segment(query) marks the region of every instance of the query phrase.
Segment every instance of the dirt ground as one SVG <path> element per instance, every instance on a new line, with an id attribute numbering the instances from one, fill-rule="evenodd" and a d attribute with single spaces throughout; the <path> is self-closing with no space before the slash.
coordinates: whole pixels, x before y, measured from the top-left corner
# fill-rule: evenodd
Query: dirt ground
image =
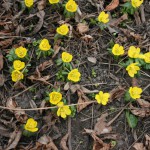
<path id="1" fill-rule="evenodd" d="M 54 62 L 51 63 L 40 72 L 42 76 L 51 75 L 50 79 L 47 82 L 51 84 L 38 81 L 33 81 L 28 78 L 35 73 L 36 67 L 49 59 L 49 57 L 41 58 L 37 61 L 34 47 L 32 47 L 32 41 L 47 38 L 53 46 L 55 33 L 60 21 L 65 20 L 62 8 L 57 9 L 46 3 L 46 4 L 41 11 L 37 7 L 40 1 L 36 1 L 34 6 L 30 12 L 21 8 L 19 0 L 2 0 L 0 3 L 0 53 L 3 57 L 3 67 L 0 71 L 0 106 L 7 106 L 8 101 L 12 100 L 8 107 L 14 106 L 14 102 L 17 103 L 17 107 L 22 109 L 29 108 L 34 108 L 50 106 L 49 103 L 44 103 L 45 95 L 45 91 L 49 92 L 53 89 L 52 84 L 55 88 L 60 87 L 63 94 L 68 100 L 70 104 L 76 104 L 78 101 L 78 97 L 77 93 L 73 93 L 68 90 L 64 91 L 65 82 L 56 80 L 56 74 L 59 70 L 55 63 L 56 59 L 60 57 L 62 51 L 66 51 L 72 54 L 74 58 L 72 63 L 74 67 L 78 67 L 82 75 L 81 80 L 78 84 L 90 90 L 100 90 L 108 92 L 119 87 L 126 89 L 131 86 L 132 80 L 123 67 L 122 68 L 109 52 L 110 45 L 111 41 L 118 42 L 123 45 L 126 49 L 131 45 L 139 46 L 144 53 L 150 51 L 150 4 L 148 0 L 145 0 L 143 5 L 145 22 L 143 20 L 143 16 L 141 16 L 141 8 L 135 16 L 129 15 L 127 19 L 116 26 L 112 26 L 110 30 L 106 29 L 101 31 L 97 25 L 91 23 L 91 18 L 96 18 L 101 10 L 101 5 L 105 8 L 111 1 L 104 1 L 103 5 L 97 0 L 77 0 L 78 4 L 83 16 L 65 21 L 72 26 L 72 37 L 63 39 L 58 45 L 61 48 L 54 58 L 50 58 Z M 114 148 L 112 145 L 112 150 L 126 150 L 133 149 L 133 145 L 136 143 L 141 143 L 145 144 L 145 135 L 150 136 L 150 120 L 149 116 L 143 117 L 138 117 L 138 123 L 135 129 L 130 128 L 127 121 L 125 111 L 129 108 L 122 95 L 113 99 L 108 105 L 104 106 L 93 103 L 89 105 L 81 111 L 76 113 L 75 117 L 69 117 L 65 120 L 57 117 L 55 112 L 50 110 L 37 111 L 13 111 L 0 108 L 0 149 L 7 149 L 10 145 L 17 150 L 51 149 L 52 148 L 38 147 L 38 139 L 44 135 L 49 136 L 59 150 L 63 149 L 60 145 L 61 140 L 68 132 L 70 135 L 67 142 L 67 147 L 72 147 L 72 150 L 102 150 L 102 148 L 93 149 L 94 140 L 90 134 L 87 134 L 85 129 L 93 130 L 98 118 L 107 113 L 108 115 L 106 121 L 107 122 L 114 120 L 111 124 L 112 130 L 109 134 L 100 134 L 99 138 L 106 143 L 111 143 L 116 142 Z M 19 46 L 25 46 L 26 48 L 30 48 L 29 55 L 31 58 L 29 71 L 22 83 L 23 84 L 15 85 L 11 80 L 11 76 L 9 70 L 11 63 L 6 57 L 6 56 L 12 48 L 16 48 Z M 30 118 L 31 117 L 38 121 L 39 130 L 35 136 L 30 137 L 20 136 L 18 135 L 22 124 L 25 123 L 26 117 Z M 142 94 L 142 98 L 150 102 L 150 71 L 142 69 L 141 75 L 138 79 L 138 83 L 142 89 L 145 89 Z M 85 20 L 89 25 L 89 30 L 85 33 L 81 34 L 76 30 L 78 22 L 78 20 Z M 113 21 L 114 21 L 122 16 L 121 9 L 121 5 L 115 9 L 110 11 Z M 92 37 L 88 42 L 82 38 L 86 34 Z M 85 94 L 91 101 L 94 100 L 92 94 Z M 92 56 L 97 63 L 93 63 L 87 59 Z M 38 12 L 45 12 L 44 17 L 38 17 Z M 136 107 L 140 108 L 139 104 L 135 104 Z M 145 148 L 150 150 L 150 145 Z M 120 5 L 125 3 L 121 0 Z M 138 39 L 139 35 L 143 39 Z M 134 149 L 137 150 L 145 150 L 143 149 Z M 117 32 L 115 35 L 113 31 Z M 126 29 L 127 31 L 121 30 Z"/>

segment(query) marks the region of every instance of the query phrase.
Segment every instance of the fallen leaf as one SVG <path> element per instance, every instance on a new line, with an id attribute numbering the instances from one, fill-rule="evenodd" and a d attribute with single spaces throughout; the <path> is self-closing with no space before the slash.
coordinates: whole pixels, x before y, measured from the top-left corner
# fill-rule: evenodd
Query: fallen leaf
<path id="1" fill-rule="evenodd" d="M 10 108 L 10 111 L 13 112 L 11 109 L 15 109 L 17 107 L 17 103 L 13 100 L 11 99 L 13 98 L 9 98 L 8 100 L 7 98 L 6 107 Z"/>
<path id="2" fill-rule="evenodd" d="M 110 94 L 109 102 L 111 102 L 115 99 L 118 99 L 122 97 L 125 93 L 125 89 L 122 87 L 119 87 L 115 88 L 109 92 Z"/>
<path id="3" fill-rule="evenodd" d="M 3 56 L 0 52 L 0 70 L 4 69 L 3 68 Z"/>
<path id="4" fill-rule="evenodd" d="M 96 64 L 97 61 L 95 57 L 88 57 L 88 59 L 87 57 L 88 61 L 94 64 Z"/>
<path id="5" fill-rule="evenodd" d="M 78 90 L 77 93 L 79 98 L 77 104 L 78 104 L 80 105 L 77 105 L 77 112 L 79 112 L 85 108 L 93 102 L 90 103 L 89 97 L 88 99 L 87 95 L 86 97 L 82 91 Z M 80 104 L 78 103 L 83 103 L 85 104 Z M 89 102 L 89 103 L 85 103 L 87 102 Z"/>
<path id="6" fill-rule="evenodd" d="M 82 39 L 88 43 L 93 40 L 93 37 L 90 35 L 85 35 L 80 38 Z"/>
<path id="7" fill-rule="evenodd" d="M 138 108 L 131 105 L 133 104 L 130 104 L 130 109 L 133 114 L 140 117 L 146 117 L 150 116 L 150 108 Z"/>
<path id="8" fill-rule="evenodd" d="M 11 45 L 12 45 L 13 39 L 11 38 L 12 39 L 8 39 L 2 40 L 0 42 L 0 48 L 6 48 Z"/>
<path id="9" fill-rule="evenodd" d="M 41 108 L 44 108 L 46 103 L 45 99 L 44 101 L 43 99 L 40 105 Z M 41 115 L 43 113 L 43 109 L 41 109 L 40 112 Z"/>
<path id="10" fill-rule="evenodd" d="M 64 87 L 64 90 L 67 91 L 70 87 L 70 82 L 67 82 Z"/>
<path id="11" fill-rule="evenodd" d="M 21 82 L 19 81 L 15 83 L 14 86 L 15 89 L 26 89 L 27 87 Z"/>
<path id="12" fill-rule="evenodd" d="M 44 21 L 45 12 L 43 10 L 41 11 L 40 11 L 37 13 L 37 17 L 39 17 L 39 21 L 38 22 L 34 28 L 33 33 L 32 31 L 31 35 L 37 34 L 35 33 L 40 32 L 38 31 L 42 28 Z"/>
<path id="13" fill-rule="evenodd" d="M 149 102 L 144 100 L 145 99 L 137 99 L 137 101 L 142 108 L 150 108 L 150 103 Z"/>
<path id="14" fill-rule="evenodd" d="M 22 135 L 22 131 L 20 130 L 15 130 L 11 135 L 9 140 L 8 143 L 6 150 L 15 149 L 17 147 L 18 143 L 20 140 Z"/>
<path id="15" fill-rule="evenodd" d="M 134 149 L 137 150 L 146 150 L 146 149 L 143 144 L 144 143 L 135 143 L 133 146 Z"/>
<path id="16" fill-rule="evenodd" d="M 38 10 L 43 10 L 45 8 L 46 4 L 46 0 L 42 0 L 38 2 L 37 6 Z"/>
<path id="17" fill-rule="evenodd" d="M 106 118 L 108 116 L 107 112 L 106 114 L 102 114 L 100 118 L 97 119 L 97 122 L 94 127 L 94 130 L 96 134 L 97 135 L 109 133 L 112 131 L 112 127 L 108 126 L 107 127 Z"/>
<path id="18" fill-rule="evenodd" d="M 146 149 L 150 148 L 150 137 L 147 133 L 145 136 L 145 146 L 148 148 Z"/>
<path id="19" fill-rule="evenodd" d="M 119 4 L 119 0 L 112 0 L 110 4 L 106 6 L 105 10 L 108 11 L 110 11 L 116 8 L 116 6 L 117 8 Z"/>
<path id="20" fill-rule="evenodd" d="M 89 31 L 89 26 L 85 23 L 79 23 L 77 26 L 77 31 L 81 34 L 85 33 Z"/>
<path id="21" fill-rule="evenodd" d="M 54 53 L 52 57 L 53 59 L 59 52 L 61 47 L 57 45 L 54 45 Z"/>
<path id="22" fill-rule="evenodd" d="M 38 66 L 38 69 L 39 71 L 43 71 L 47 68 L 45 67 L 52 66 L 53 65 L 53 61 L 51 59 L 47 61 L 45 61 Z"/>
<path id="23" fill-rule="evenodd" d="M 68 133 L 61 139 L 60 146 L 63 150 L 69 150 L 69 148 L 67 146 L 67 142 L 69 135 Z"/>

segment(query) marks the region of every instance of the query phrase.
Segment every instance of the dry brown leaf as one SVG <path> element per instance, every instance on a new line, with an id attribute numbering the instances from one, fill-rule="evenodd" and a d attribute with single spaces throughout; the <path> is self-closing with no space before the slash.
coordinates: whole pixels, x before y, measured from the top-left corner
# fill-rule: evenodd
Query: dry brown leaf
<path id="1" fill-rule="evenodd" d="M 21 82 L 19 81 L 15 83 L 14 86 L 15 89 L 26 89 L 26 86 Z"/>
<path id="2" fill-rule="evenodd" d="M 87 96 L 86 97 L 82 91 L 78 90 L 77 92 L 79 99 L 78 98 L 78 103 L 76 104 L 83 103 L 85 104 L 83 104 L 77 105 L 77 112 L 79 112 L 85 108 L 93 102 L 90 103 L 90 102 L 89 98 Z M 89 102 L 89 103 L 85 103 L 86 102 Z"/>
<path id="3" fill-rule="evenodd" d="M 0 52 L 0 70 L 4 69 L 3 68 L 3 56 Z"/>
<path id="4" fill-rule="evenodd" d="M 77 26 L 77 31 L 81 34 L 85 33 L 89 31 L 89 26 L 85 23 L 79 23 Z"/>
<path id="5" fill-rule="evenodd" d="M 146 150 L 146 149 L 143 144 L 144 143 L 135 143 L 133 146 L 134 149 L 137 150 Z"/>
<path id="6" fill-rule="evenodd" d="M 16 148 L 16 147 L 18 144 L 19 140 L 20 140 L 22 135 L 22 131 L 20 130 L 15 130 L 11 135 L 9 140 L 8 143 L 6 150 L 8 150 Z"/>
<path id="7" fill-rule="evenodd" d="M 15 109 L 17 107 L 17 103 L 13 100 L 11 99 L 13 98 L 9 98 L 8 100 L 7 98 L 6 107 L 7 107 L 11 109 Z M 9 110 L 12 112 L 14 111 Z"/>
<path id="8" fill-rule="evenodd" d="M 52 60 L 51 59 L 49 60 L 44 62 L 39 65 L 38 68 L 39 71 L 43 71 L 47 66 L 52 66 L 53 64 Z"/>
<path id="9" fill-rule="evenodd" d="M 37 34 L 35 33 L 39 32 L 43 25 L 44 21 L 45 12 L 42 10 L 43 11 L 39 11 L 37 14 L 37 18 L 38 16 L 39 20 L 35 27 L 34 28 L 33 33 L 32 31 L 31 35 Z"/>
<path id="10" fill-rule="evenodd" d="M 88 61 L 94 64 L 96 64 L 97 61 L 95 57 L 88 57 L 88 59 L 87 57 Z"/>
<path id="11" fill-rule="evenodd" d="M 69 150 L 69 148 L 67 146 L 67 142 L 69 135 L 68 133 L 61 139 L 60 146 L 63 150 Z"/>
<path id="12" fill-rule="evenodd" d="M 146 117 L 150 116 L 150 108 L 138 108 L 131 105 L 133 104 L 130 104 L 130 109 L 133 114 L 140 117 Z"/>
<path id="13" fill-rule="evenodd" d="M 38 2 L 37 6 L 38 10 L 43 10 L 45 8 L 46 4 L 46 0 L 42 0 Z"/>
<path id="14" fill-rule="evenodd" d="M 144 100 L 145 99 L 137 99 L 137 101 L 142 108 L 150 108 L 150 103 L 149 102 Z"/>
<path id="15" fill-rule="evenodd" d="M 43 149 L 46 148 L 47 149 L 54 150 L 58 150 L 58 149 L 51 138 L 52 137 L 46 136 L 48 135 L 44 135 L 38 140 L 38 144 L 39 142 L 42 146 L 43 144 Z"/>
<path id="16" fill-rule="evenodd" d="M 57 45 L 54 45 L 54 49 L 53 47 L 54 51 L 54 53 L 52 57 L 53 59 L 59 52 L 61 47 Z"/>
<path id="17" fill-rule="evenodd" d="M 80 38 L 82 39 L 88 43 L 93 40 L 93 37 L 90 35 L 85 35 Z"/>
<path id="18" fill-rule="evenodd" d="M 107 127 L 106 118 L 108 116 L 107 112 L 106 114 L 102 114 L 100 118 L 97 119 L 97 122 L 94 127 L 94 130 L 96 134 L 97 135 L 109 133 L 112 131 L 112 127 L 108 126 Z"/>
<path id="19" fill-rule="evenodd" d="M 11 38 L 12 39 L 8 39 L 2 40 L 0 42 L 0 48 L 6 48 L 11 45 L 12 45 L 13 39 Z"/>
<path id="20" fill-rule="evenodd" d="M 128 19 L 128 15 L 127 14 L 123 14 L 120 18 L 117 19 L 113 19 L 111 20 L 109 25 L 112 26 L 116 27 L 117 26 L 122 22 L 123 22 L 123 21 Z"/>
<path id="21" fill-rule="evenodd" d="M 70 87 L 70 82 L 67 82 L 64 86 L 64 90 L 67 91 Z"/>
<path id="22" fill-rule="evenodd" d="M 117 8 L 119 4 L 119 0 L 112 0 L 110 4 L 106 6 L 105 10 L 108 11 L 110 11 L 116 8 L 116 6 Z"/>
<path id="23" fill-rule="evenodd" d="M 44 101 L 43 99 L 40 105 L 41 108 L 44 108 L 46 103 L 45 99 Z M 41 109 L 40 112 L 41 115 L 43 113 L 43 109 Z"/>
<path id="24" fill-rule="evenodd" d="M 71 84 L 70 89 L 73 94 L 78 90 L 79 90 L 86 94 L 95 93 L 99 92 L 97 91 L 99 90 L 90 90 L 81 85 L 77 84 L 73 84 L 75 85 L 72 85 Z"/>
<path id="25" fill-rule="evenodd" d="M 109 102 L 111 102 L 115 99 L 119 99 L 120 98 L 124 95 L 125 91 L 126 90 L 122 87 L 118 87 L 116 88 L 115 88 L 109 92 L 110 94 Z"/>
<path id="26" fill-rule="evenodd" d="M 146 134 L 145 137 L 145 146 L 148 148 L 146 149 L 150 148 L 150 136 Z"/>

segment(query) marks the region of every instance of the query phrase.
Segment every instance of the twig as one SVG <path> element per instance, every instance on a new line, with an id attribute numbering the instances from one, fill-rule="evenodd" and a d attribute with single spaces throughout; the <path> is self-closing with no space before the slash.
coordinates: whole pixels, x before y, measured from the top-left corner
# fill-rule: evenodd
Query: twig
<path id="1" fill-rule="evenodd" d="M 124 107 L 123 108 L 112 120 L 107 123 L 107 126 L 110 126 L 121 114 L 126 108 L 130 103 L 129 103 Z"/>
<path id="2" fill-rule="evenodd" d="M 140 7 L 141 19 L 143 24 L 146 20 L 145 18 L 144 7 L 142 4 Z"/>
<path id="3" fill-rule="evenodd" d="M 0 106 L 0 109 L 4 109 L 16 111 L 22 111 L 20 110 L 29 111 L 43 110 L 51 109 L 58 108 L 57 106 L 46 107 L 32 108 L 20 109 L 22 108 L 11 108 L 3 106 Z M 86 102 L 75 104 L 65 105 L 68 106 L 74 106 L 81 105 L 89 103 L 92 104 L 90 103 L 94 103 L 97 101 L 88 101 L 90 102 Z"/>

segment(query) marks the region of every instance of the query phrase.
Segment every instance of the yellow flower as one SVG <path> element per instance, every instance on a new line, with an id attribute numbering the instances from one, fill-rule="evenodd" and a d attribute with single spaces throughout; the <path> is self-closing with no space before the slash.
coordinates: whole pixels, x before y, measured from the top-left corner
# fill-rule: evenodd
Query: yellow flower
<path id="1" fill-rule="evenodd" d="M 70 53 L 64 52 L 62 54 L 62 61 L 65 62 L 71 62 L 73 57 Z"/>
<path id="2" fill-rule="evenodd" d="M 12 76 L 12 81 L 16 82 L 24 78 L 24 77 L 23 73 L 17 70 L 13 70 L 15 71 L 12 71 L 11 78 Z"/>
<path id="3" fill-rule="evenodd" d="M 54 4 L 59 3 L 60 0 L 49 0 L 50 5 L 51 4 Z"/>
<path id="4" fill-rule="evenodd" d="M 19 60 L 15 60 L 13 63 L 13 68 L 16 70 L 20 70 L 24 68 L 25 67 L 25 63 Z"/>
<path id="5" fill-rule="evenodd" d="M 78 82 L 80 79 L 81 74 L 80 73 L 78 70 L 79 69 L 74 69 L 70 71 L 68 75 L 68 80 L 70 80 L 74 82 Z"/>
<path id="6" fill-rule="evenodd" d="M 150 63 L 150 52 L 148 52 L 144 54 L 144 59 L 146 63 Z"/>
<path id="7" fill-rule="evenodd" d="M 123 46 L 118 45 L 120 44 L 115 44 L 112 49 L 112 53 L 117 56 L 122 55 L 124 54 L 124 50 Z"/>
<path id="8" fill-rule="evenodd" d="M 136 72 L 141 69 L 136 65 L 139 63 L 131 63 L 133 64 L 128 65 L 126 69 L 127 70 L 130 77 L 135 77 L 133 76 L 138 73 Z"/>
<path id="9" fill-rule="evenodd" d="M 57 116 L 62 116 L 60 117 L 65 118 L 68 116 L 66 115 L 71 115 L 71 111 L 69 107 L 70 106 L 65 106 L 63 102 L 60 102 L 56 105 L 59 107 L 57 111 Z"/>
<path id="10" fill-rule="evenodd" d="M 25 4 L 27 7 L 31 7 L 33 4 L 34 0 L 25 0 Z"/>
<path id="11" fill-rule="evenodd" d="M 128 56 L 131 58 L 138 58 L 140 54 L 140 48 L 137 48 L 133 46 L 130 46 L 129 50 L 128 51 Z"/>
<path id="12" fill-rule="evenodd" d="M 129 93 L 132 99 L 137 99 L 141 97 L 142 89 L 137 87 L 130 87 L 129 89 Z"/>
<path id="13" fill-rule="evenodd" d="M 143 59 L 145 59 L 145 56 L 143 54 L 139 54 L 138 58 Z"/>
<path id="14" fill-rule="evenodd" d="M 67 34 L 69 31 L 69 29 L 67 25 L 65 24 L 62 25 L 56 29 L 57 33 L 61 35 L 67 35 Z"/>
<path id="15" fill-rule="evenodd" d="M 55 105 L 62 100 L 62 94 L 59 92 L 51 92 L 49 95 L 50 99 L 50 103 Z"/>
<path id="16" fill-rule="evenodd" d="M 15 54 L 20 58 L 24 58 L 25 57 L 27 53 L 27 49 L 21 46 L 21 47 L 15 49 Z"/>
<path id="17" fill-rule="evenodd" d="M 49 43 L 50 42 L 46 39 L 43 39 L 40 43 L 39 48 L 40 50 L 45 51 L 46 51 L 50 50 L 51 46 Z"/>
<path id="18" fill-rule="evenodd" d="M 143 2 L 143 0 L 131 0 L 131 3 L 134 8 L 136 8 L 140 6 Z"/>
<path id="19" fill-rule="evenodd" d="M 31 132 L 35 132 L 38 131 L 37 124 L 37 120 L 36 122 L 33 118 L 29 118 L 26 123 L 24 127 L 25 129 L 26 130 Z"/>
<path id="20" fill-rule="evenodd" d="M 108 14 L 103 11 L 99 14 L 98 19 L 98 21 L 104 23 L 108 23 L 109 21 L 109 14 Z"/>
<path id="21" fill-rule="evenodd" d="M 65 7 L 68 12 L 76 12 L 77 10 L 78 5 L 76 3 L 74 0 L 70 0 L 66 3 Z"/>
<path id="22" fill-rule="evenodd" d="M 99 93 L 95 95 L 95 98 L 99 104 L 106 105 L 108 102 L 108 98 L 109 100 L 110 94 L 108 93 L 103 93 L 101 90 Z"/>

